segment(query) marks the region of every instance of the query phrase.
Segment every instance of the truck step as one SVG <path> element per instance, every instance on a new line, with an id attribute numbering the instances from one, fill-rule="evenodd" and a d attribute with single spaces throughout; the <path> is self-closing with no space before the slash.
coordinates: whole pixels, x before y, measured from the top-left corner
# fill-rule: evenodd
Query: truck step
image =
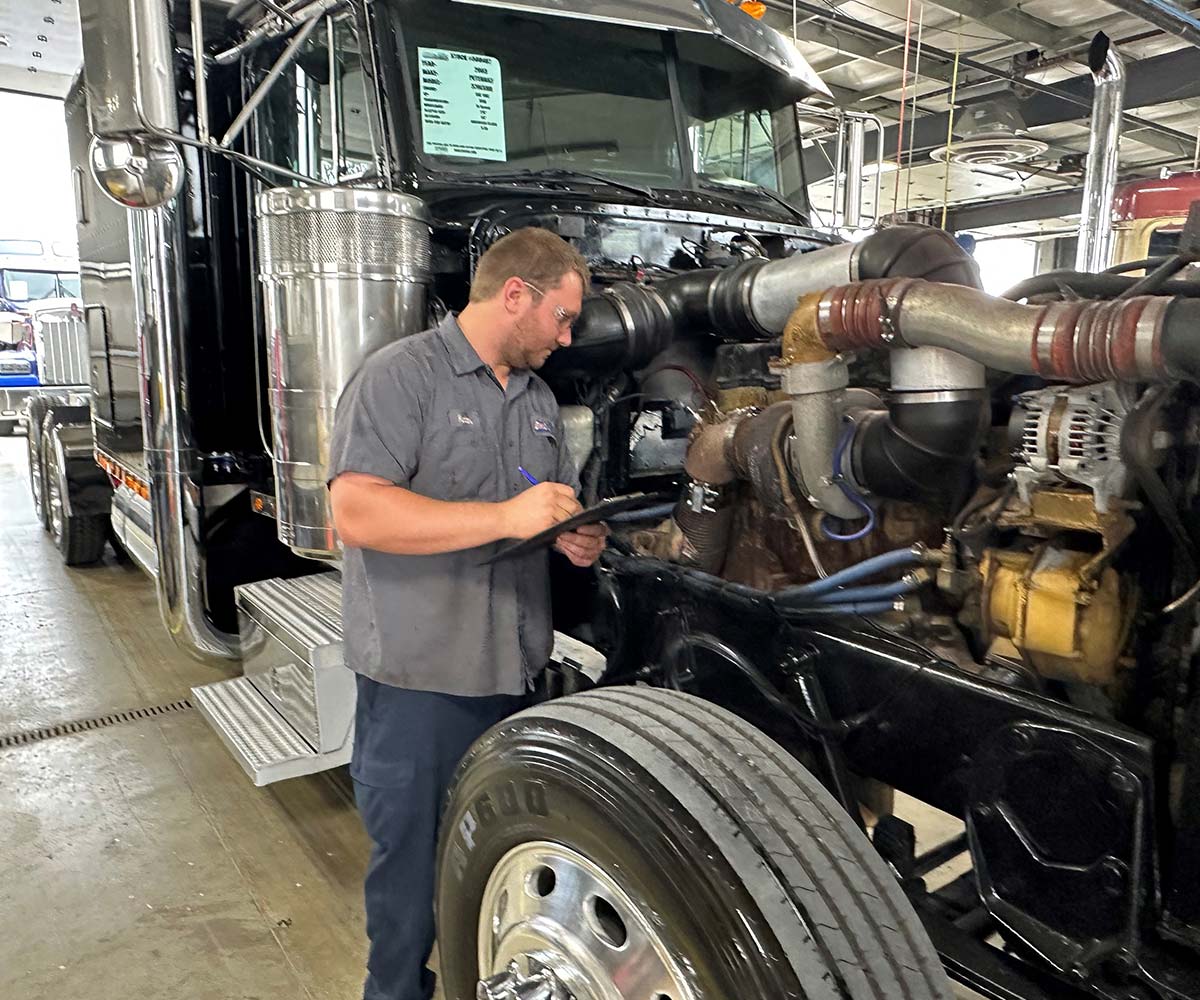
<path id="1" fill-rule="evenodd" d="M 313 575 L 289 579 L 269 579 L 237 587 L 237 603 L 239 610 L 272 636 L 311 664 L 321 649 L 336 646 L 339 661 L 342 638 L 341 587 L 340 573 L 321 573 Z"/>
<path id="2" fill-rule="evenodd" d="M 324 572 L 299 578 L 264 580 L 240 586 L 235 589 L 243 660 L 243 676 L 193 689 L 195 703 L 257 786 L 349 763 L 353 744 L 356 691 L 355 674 L 344 665 L 340 573 Z M 583 642 L 556 632 L 552 660 L 598 681 L 605 668 L 605 655 Z"/>
<path id="3" fill-rule="evenodd" d="M 194 704 L 218 733 L 229 750 L 257 787 L 281 780 L 311 774 L 349 763 L 353 741 L 347 740 L 342 747 L 327 753 L 318 752 L 278 713 L 248 678 L 243 676 L 192 688 Z"/>
<path id="4" fill-rule="evenodd" d="M 244 674 L 263 697 L 318 753 L 329 753 L 345 746 L 352 730 L 356 689 L 354 674 L 345 666 L 343 657 L 340 573 L 320 573 L 304 577 L 263 580 L 236 588 Z"/>

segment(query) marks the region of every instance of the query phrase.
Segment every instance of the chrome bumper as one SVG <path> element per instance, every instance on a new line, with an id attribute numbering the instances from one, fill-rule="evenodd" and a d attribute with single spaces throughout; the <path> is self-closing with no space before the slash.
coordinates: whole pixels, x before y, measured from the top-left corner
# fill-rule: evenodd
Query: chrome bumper
<path id="1" fill-rule="evenodd" d="M 26 417 L 26 402 L 31 396 L 40 391 L 40 386 L 28 386 L 26 387 L 18 387 L 0 388 L 0 420 L 18 419 L 24 424 Z"/>

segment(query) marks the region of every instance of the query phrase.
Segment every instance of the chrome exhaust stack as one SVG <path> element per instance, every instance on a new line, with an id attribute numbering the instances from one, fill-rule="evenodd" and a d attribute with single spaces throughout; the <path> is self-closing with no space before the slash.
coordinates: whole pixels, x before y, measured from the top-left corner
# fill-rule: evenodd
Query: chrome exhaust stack
<path id="1" fill-rule="evenodd" d="M 1123 61 L 1113 44 L 1102 31 L 1093 39 L 1087 60 L 1095 83 L 1075 270 L 1097 273 L 1109 266 L 1112 234 L 1112 203 L 1118 167 L 1118 155 L 1125 86 L 1125 70 Z"/>
<path id="2" fill-rule="evenodd" d="M 183 374 L 186 314 L 181 304 L 185 265 L 177 252 L 182 243 L 182 223 L 173 203 L 154 210 L 129 213 L 130 240 L 136 266 L 133 284 L 135 312 L 138 321 L 143 448 L 150 479 L 150 497 L 158 572 L 156 580 L 161 616 L 171 636 L 188 650 L 203 655 L 240 658 L 238 637 L 218 629 L 206 616 L 203 591 L 205 576 L 200 488 L 197 484 L 199 457 L 192 438 L 188 389 Z"/>
<path id="3" fill-rule="evenodd" d="M 160 613 L 169 634 L 187 650 L 200 655 L 238 658 L 238 638 L 217 628 L 205 613 L 202 497 L 197 478 L 199 459 L 192 436 L 187 383 L 184 374 L 186 311 L 183 306 L 184 264 L 178 253 L 184 241 L 176 196 L 184 183 L 183 159 L 174 144 L 162 136 L 179 131 L 170 7 L 162 0 L 80 0 L 89 112 L 92 126 L 91 169 L 99 188 L 110 198 L 132 211 L 127 215 L 133 266 L 132 292 L 139 345 L 140 403 L 144 453 L 149 479 Z"/>

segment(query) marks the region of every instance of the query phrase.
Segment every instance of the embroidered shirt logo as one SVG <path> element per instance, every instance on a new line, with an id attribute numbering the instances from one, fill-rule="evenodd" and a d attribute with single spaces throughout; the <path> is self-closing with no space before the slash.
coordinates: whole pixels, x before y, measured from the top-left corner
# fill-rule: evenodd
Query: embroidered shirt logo
<path id="1" fill-rule="evenodd" d="M 456 412 L 454 415 L 455 420 L 458 424 L 468 426 L 474 426 L 475 422 L 471 415 L 464 412 Z"/>
<path id="2" fill-rule="evenodd" d="M 535 434 L 554 437 L 554 427 L 553 422 L 541 417 L 532 417 L 532 428 Z"/>

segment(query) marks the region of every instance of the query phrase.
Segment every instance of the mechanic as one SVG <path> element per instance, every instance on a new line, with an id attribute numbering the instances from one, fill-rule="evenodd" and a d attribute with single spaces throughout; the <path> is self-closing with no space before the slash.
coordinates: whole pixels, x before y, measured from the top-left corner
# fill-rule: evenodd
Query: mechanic
<path id="1" fill-rule="evenodd" d="M 586 262 L 568 243 L 546 230 L 531 228 L 514 231 L 491 246 L 478 263 L 467 307 L 430 330 L 388 345 L 370 356 L 345 389 L 338 404 L 329 470 L 333 517 L 343 548 L 345 662 L 357 673 L 356 727 L 351 770 L 358 805 L 373 846 L 364 892 L 370 948 L 364 1000 L 430 1000 L 435 980 L 427 965 L 435 937 L 433 906 L 437 825 L 445 793 L 461 756 L 486 729 L 522 707 L 549 658 L 553 642 L 547 550 L 484 565 L 505 539 L 526 539 L 578 513 L 578 478 L 568 455 L 556 399 L 535 372 L 556 348 L 568 345 L 591 277 Z M 606 527 L 587 525 L 559 536 L 554 547 L 578 567 L 591 566 L 605 545 Z"/>

